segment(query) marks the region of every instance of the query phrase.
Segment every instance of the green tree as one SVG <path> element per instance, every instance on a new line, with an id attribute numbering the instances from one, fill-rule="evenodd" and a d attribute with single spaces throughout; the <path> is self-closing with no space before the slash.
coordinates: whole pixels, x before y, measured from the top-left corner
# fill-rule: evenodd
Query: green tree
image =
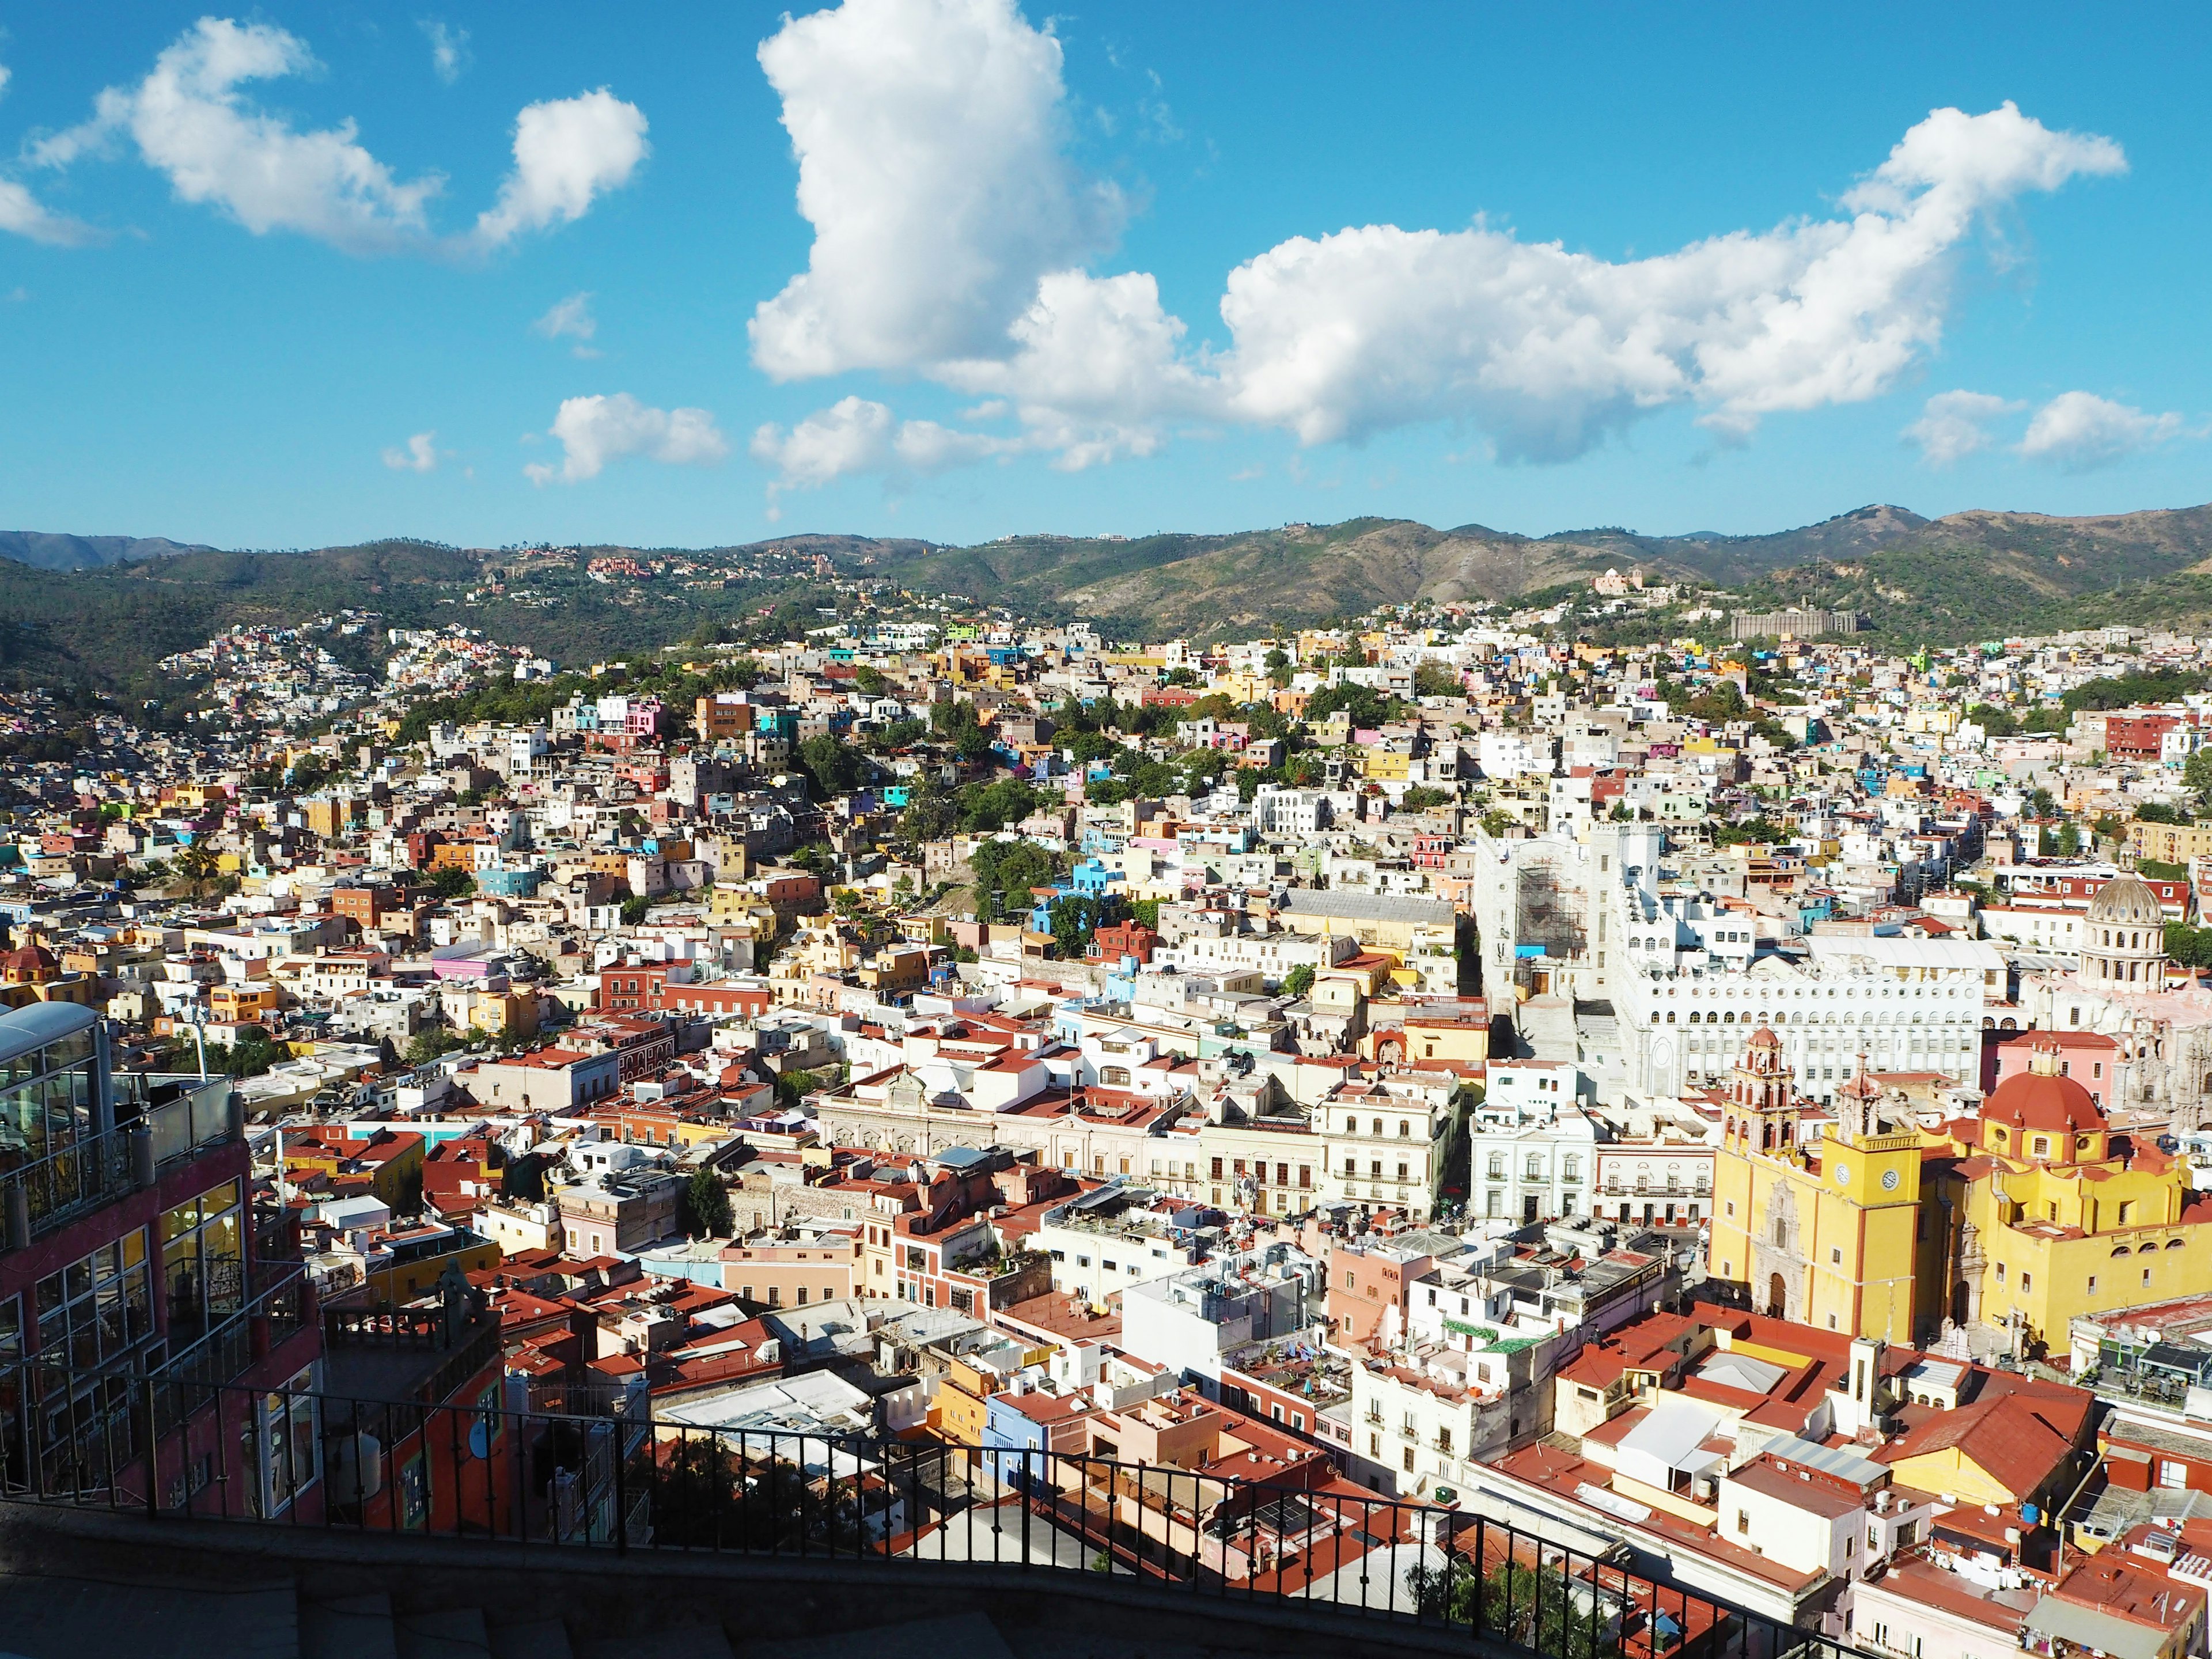
<path id="1" fill-rule="evenodd" d="M 1294 998 L 1303 998 L 1310 993 L 1316 977 L 1315 970 L 1310 964 L 1300 963 L 1292 967 L 1283 977 L 1279 984 L 1282 994 Z"/>
<path id="2" fill-rule="evenodd" d="M 799 762 L 824 799 L 844 795 L 860 787 L 867 774 L 866 763 L 859 751 L 843 739 L 824 732 L 807 738 L 800 744 Z"/>
<path id="3" fill-rule="evenodd" d="M 856 670 L 854 677 L 854 690 L 861 695 L 872 699 L 883 697 L 892 690 L 892 683 L 881 671 L 870 665 L 861 665 Z"/>
<path id="4" fill-rule="evenodd" d="M 2212 928 L 2197 928 L 2180 922 L 2167 922 L 2164 928 L 2164 946 L 2166 956 L 2179 965 L 2192 968 L 2212 966 Z"/>
<path id="5" fill-rule="evenodd" d="M 1455 798 L 1450 791 L 1429 786 L 1414 786 L 1403 792 L 1398 802 L 1399 810 L 1408 811 L 1421 811 L 1431 807 L 1448 804 Z"/>
<path id="6" fill-rule="evenodd" d="M 733 1232 L 734 1217 L 728 1194 L 717 1171 L 709 1164 L 702 1164 L 694 1170 L 681 1195 L 682 1224 L 692 1238 L 726 1237 Z"/>
<path id="7" fill-rule="evenodd" d="M 1053 955 L 1060 959 L 1073 960 L 1085 956 L 1105 909 L 1101 901 L 1083 895 L 1069 894 L 1054 898 L 1048 908 L 1050 931 L 1054 939 Z"/>
<path id="8" fill-rule="evenodd" d="M 466 870 L 450 866 L 435 871 L 428 879 L 433 891 L 442 900 L 452 901 L 469 896 L 476 890 L 477 884 L 473 874 Z"/>
<path id="9" fill-rule="evenodd" d="M 1417 696 L 1460 697 L 1464 696 L 1464 686 L 1459 674 L 1443 663 L 1432 661 L 1423 661 L 1416 666 L 1412 685 Z"/>
<path id="10" fill-rule="evenodd" d="M 1051 883 L 1057 872 L 1053 857 L 1036 842 L 988 841 L 978 844 L 969 860 L 975 880 L 975 915 L 982 921 L 999 921 L 1026 915 L 1031 905 L 1030 888 Z"/>
<path id="11" fill-rule="evenodd" d="M 1020 822 L 1037 809 L 1043 798 L 1030 782 L 1017 777 L 1006 777 L 987 783 L 971 784 L 959 793 L 960 826 L 969 833 L 989 834 Z"/>
<path id="12" fill-rule="evenodd" d="M 2192 752 L 2185 762 L 2183 777 L 2185 785 L 2201 796 L 2212 793 L 2212 748 L 2202 748 Z"/>
<path id="13" fill-rule="evenodd" d="M 184 883 L 189 894 L 195 898 L 204 896 L 215 884 L 220 873 L 219 860 L 213 849 L 203 840 L 196 839 L 191 843 L 181 847 L 173 862 L 175 873 Z"/>
<path id="14" fill-rule="evenodd" d="M 450 1028 L 434 1024 L 417 1032 L 410 1041 L 405 1052 L 407 1062 L 414 1066 L 426 1065 L 447 1054 L 467 1048 L 468 1040 Z"/>
<path id="15" fill-rule="evenodd" d="M 958 825 L 960 812 L 955 799 L 945 792 L 933 771 L 913 787 L 899 822 L 899 834 L 910 855 L 924 843 L 946 839 Z"/>
<path id="16" fill-rule="evenodd" d="M 1607 1616 L 1613 1597 L 1602 1595 L 1601 1585 L 1568 1572 L 1563 1565 L 1531 1566 L 1512 1559 L 1485 1577 L 1468 1558 L 1454 1554 L 1441 1567 L 1414 1566 L 1407 1576 L 1423 1615 L 1470 1627 L 1503 1644 L 1560 1659 L 1613 1659 L 1622 1652 L 1618 1620 Z"/>

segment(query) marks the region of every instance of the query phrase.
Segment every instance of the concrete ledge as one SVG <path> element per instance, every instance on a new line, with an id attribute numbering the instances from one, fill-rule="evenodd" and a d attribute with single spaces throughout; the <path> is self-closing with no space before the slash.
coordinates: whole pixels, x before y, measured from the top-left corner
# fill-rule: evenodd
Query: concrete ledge
<path id="1" fill-rule="evenodd" d="M 480 1607 L 495 1619 L 561 1618 L 578 1638 L 614 1638 L 708 1623 L 721 1626 L 741 1650 L 981 1611 L 1012 1639 L 1026 1632 L 1077 1650 L 1130 1654 L 1176 1650 L 1294 1656 L 1300 1659 L 1376 1659 L 1403 1653 L 1449 1654 L 1460 1659 L 1522 1659 L 1522 1650 L 1411 1619 L 1179 1588 L 1122 1576 L 1020 1565 L 740 1556 L 641 1549 L 622 1556 L 610 1549 L 179 1519 L 155 1521 L 123 1513 L 0 1504 L 0 1574 L 137 1584 L 250 1589 L 287 1579 L 316 1599 L 386 1591 L 398 1611 Z"/>

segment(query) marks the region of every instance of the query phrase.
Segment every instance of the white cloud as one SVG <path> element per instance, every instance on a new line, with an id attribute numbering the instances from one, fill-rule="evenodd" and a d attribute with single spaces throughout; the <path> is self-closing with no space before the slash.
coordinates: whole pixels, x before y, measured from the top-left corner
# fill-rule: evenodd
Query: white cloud
<path id="1" fill-rule="evenodd" d="M 610 461 L 635 455 L 672 465 L 713 465 L 727 456 L 728 446 L 708 410 L 698 408 L 659 409 L 642 404 L 628 393 L 572 398 L 563 400 L 548 432 L 563 446 L 564 459 L 557 468 L 549 464 L 531 464 L 524 471 L 532 482 L 541 485 L 555 480 L 572 483 L 596 477 Z"/>
<path id="2" fill-rule="evenodd" d="M 1842 215 L 1721 234 L 1655 258 L 1613 262 L 1475 223 L 1455 231 L 1370 224 L 1281 242 L 1229 272 L 1220 307 L 1227 349 L 1194 351 L 1146 273 L 1097 276 L 1082 268 L 1119 222 L 1120 198 L 1077 174 L 1060 149 L 1068 113 L 1058 43 L 1006 0 L 850 0 L 785 25 L 760 51 L 799 161 L 799 205 L 816 234 L 807 269 L 757 310 L 750 328 L 756 363 L 782 380 L 874 368 L 1006 398 L 1023 425 L 1024 442 L 1071 466 L 1158 447 L 1176 419 L 1285 428 L 1307 444 L 1360 440 L 1411 423 L 1462 421 L 1505 459 L 1565 461 L 1654 410 L 1686 405 L 1723 438 L 1742 440 L 1767 416 L 1872 398 L 1893 389 L 1939 342 L 1950 309 L 1952 270 L 1987 215 L 2022 194 L 2126 167 L 2110 139 L 2050 130 L 2008 103 L 1985 114 L 1936 110 L 1844 197 Z"/>
<path id="3" fill-rule="evenodd" d="M 104 233 L 70 216 L 54 213 L 40 203 L 27 187 L 14 180 L 0 179 L 0 230 L 52 246 L 75 246 L 104 240 Z"/>
<path id="4" fill-rule="evenodd" d="M 580 219 L 598 194 L 625 185 L 649 152 L 647 119 L 638 106 L 617 99 L 604 88 L 568 99 L 543 101 L 526 106 L 517 117 L 514 149 L 515 167 L 503 182 L 497 203 L 479 217 L 474 237 L 482 246 L 498 246 L 521 232 Z"/>
<path id="5" fill-rule="evenodd" d="M 787 428 L 773 422 L 757 428 L 749 446 L 752 457 L 777 471 L 770 497 L 783 489 L 819 488 L 842 476 L 869 472 L 902 477 L 932 473 L 955 465 L 1015 453 L 1024 447 L 1019 441 L 959 431 L 931 421 L 896 421 L 891 410 L 881 403 L 849 396 Z"/>
<path id="6" fill-rule="evenodd" d="M 1964 389 L 1932 395 L 1926 402 L 1921 418 L 1905 428 L 1900 435 L 1920 449 L 1923 460 L 1931 466 L 1946 467 L 1990 447 L 1992 441 L 1988 427 L 1990 422 L 2027 408 L 2026 404 Z"/>
<path id="7" fill-rule="evenodd" d="M 386 252 L 426 236 L 425 204 L 443 188 L 436 173 L 403 183 L 356 142 L 351 121 L 322 131 L 296 131 L 284 118 L 258 111 L 239 90 L 246 82 L 310 72 L 319 67 L 303 41 L 278 27 L 204 16 L 160 55 L 151 73 L 138 86 L 101 92 L 90 122 L 41 141 L 32 154 L 46 165 L 61 165 L 109 147 L 117 135 L 128 135 L 148 163 L 166 174 L 179 200 L 216 206 L 257 235 L 280 229 L 300 232 L 356 252 Z"/>
<path id="8" fill-rule="evenodd" d="M 579 291 L 558 301 L 532 325 L 533 331 L 551 341 L 570 337 L 578 343 L 571 348 L 573 355 L 580 359 L 598 358 L 602 353 L 588 343 L 596 336 L 597 320 L 589 308 L 592 295 L 588 291 Z"/>
<path id="9" fill-rule="evenodd" d="M 532 325 L 533 331 L 550 339 L 568 337 L 587 341 L 595 337 L 597 323 L 589 308 L 592 295 L 588 291 L 580 291 L 560 300 Z"/>
<path id="10" fill-rule="evenodd" d="M 434 431 L 425 431 L 410 436 L 403 447 L 388 447 L 380 453 L 383 464 L 389 469 L 425 473 L 435 470 L 440 457 L 436 449 Z"/>
<path id="11" fill-rule="evenodd" d="M 799 165 L 798 207 L 816 229 L 808 269 L 759 307 L 750 325 L 755 362 L 780 380 L 863 368 L 900 368 L 1000 351 L 1008 326 L 1034 302 L 1040 275 L 1068 268 L 1103 246 L 1121 218 L 1120 196 L 1109 186 L 1083 182 L 1060 154 L 1065 116 L 1060 43 L 1024 22 L 1011 0 L 850 0 L 838 8 L 788 21 L 759 49 L 760 63 L 778 94 Z"/>
<path id="12" fill-rule="evenodd" d="M 1236 412 L 1255 422 L 1288 427 L 1307 443 L 1364 437 L 1410 422 L 1464 417 L 1481 428 L 1509 459 L 1570 459 L 1648 410 L 1687 402 L 1717 430 L 1741 436 L 1768 415 L 1867 399 L 1886 392 L 1942 337 L 1954 257 L 1981 215 L 2027 189 L 2050 189 L 2075 173 L 2118 172 L 2124 161 L 2110 141 L 2050 131 L 2008 105 L 1981 117 L 1940 110 L 1907 133 L 1886 162 L 1845 199 L 1853 216 L 1724 234 L 1656 258 L 1616 264 L 1477 226 L 1455 234 L 1372 226 L 1285 243 L 1232 271 L 1222 309 L 1236 343 L 1223 369 Z"/>
<path id="13" fill-rule="evenodd" d="M 441 19 L 421 19 L 417 24 L 430 46 L 433 72 L 447 86 L 454 85 L 473 61 L 469 47 L 470 35 L 468 30 L 451 27 Z"/>
<path id="14" fill-rule="evenodd" d="M 2175 413 L 2152 414 L 2078 390 L 2062 393 L 2038 409 L 2018 449 L 2024 457 L 2074 472 L 2092 471 L 2185 434 L 2185 422 Z"/>
<path id="15" fill-rule="evenodd" d="M 126 138 L 146 163 L 167 175 L 179 200 L 216 207 L 254 234 L 295 231 L 354 253 L 489 248 L 526 230 L 574 221 L 599 193 L 626 183 L 646 153 L 644 115 L 605 90 L 526 106 L 517 116 L 514 169 L 470 236 L 441 243 L 431 230 L 426 209 L 445 187 L 442 175 L 432 172 L 404 182 L 360 143 L 351 119 L 323 130 L 301 131 L 287 117 L 260 109 L 241 89 L 252 82 L 313 73 L 320 68 L 303 40 L 275 25 L 206 16 L 162 52 L 143 82 L 102 90 L 89 120 L 29 144 L 28 159 L 48 167 L 113 153 Z M 465 33 L 454 30 L 441 38 L 454 52 L 455 72 L 465 65 Z M 441 36 L 427 25 L 437 65 Z"/>

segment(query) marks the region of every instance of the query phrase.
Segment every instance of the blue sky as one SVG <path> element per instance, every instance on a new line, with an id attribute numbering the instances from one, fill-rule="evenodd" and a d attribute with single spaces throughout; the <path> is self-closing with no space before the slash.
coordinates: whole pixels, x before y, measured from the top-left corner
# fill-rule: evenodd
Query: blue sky
<path id="1" fill-rule="evenodd" d="M 1657 532 L 1777 529 L 1881 499 L 1931 514 L 1977 506 L 2094 513 L 2212 500 L 2207 40 L 2202 9 L 1855 8 L 1837 21 L 1781 20 L 1763 9 L 1121 5 L 1050 14 L 997 0 L 855 0 L 824 15 L 746 6 L 387 6 L 280 0 L 250 14 L 151 4 L 1 12 L 0 358 L 15 393 L 0 410 L 0 524 L 286 547 L 406 532 L 477 545 L 537 539 L 703 544 L 818 528 L 971 541 L 1014 531 L 1218 530 L 1374 514 L 1541 532 L 1613 522 Z M 809 221 L 787 114 L 807 155 Z"/>

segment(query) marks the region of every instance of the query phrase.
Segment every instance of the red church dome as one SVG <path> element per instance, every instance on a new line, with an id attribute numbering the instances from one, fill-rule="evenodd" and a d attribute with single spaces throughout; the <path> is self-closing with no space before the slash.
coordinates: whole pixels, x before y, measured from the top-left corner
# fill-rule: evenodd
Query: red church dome
<path id="1" fill-rule="evenodd" d="M 1981 1114 L 1984 1121 L 2005 1125 L 2014 1128 L 2071 1135 L 2107 1132 L 2110 1121 L 2087 1091 L 2080 1084 L 2059 1073 L 2059 1050 L 2055 1043 L 2038 1043 L 2034 1048 L 2028 1069 L 2003 1080 L 1984 1103 Z"/>

